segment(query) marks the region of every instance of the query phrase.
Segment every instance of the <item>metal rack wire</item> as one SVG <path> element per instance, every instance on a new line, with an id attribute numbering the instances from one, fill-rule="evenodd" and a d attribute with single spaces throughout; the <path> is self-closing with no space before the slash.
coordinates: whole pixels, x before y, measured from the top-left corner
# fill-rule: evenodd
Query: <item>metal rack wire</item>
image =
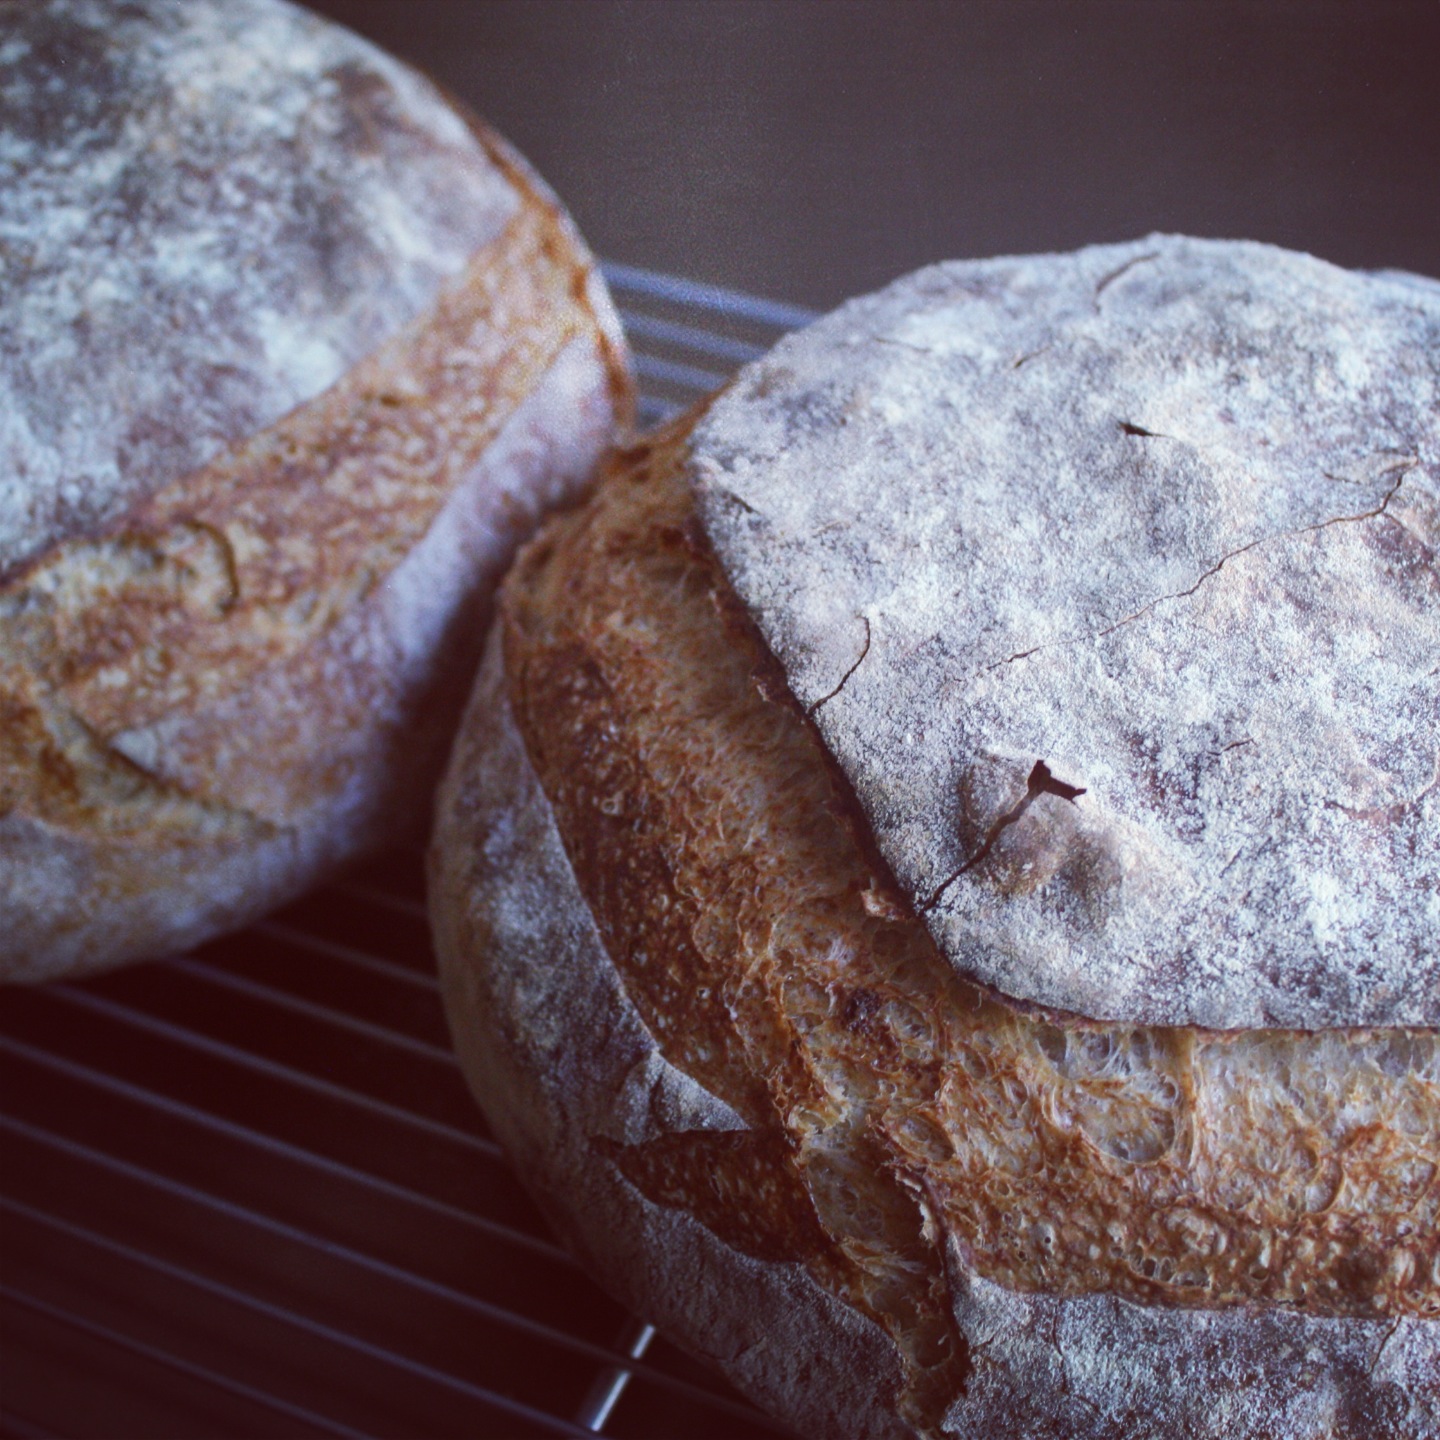
<path id="1" fill-rule="evenodd" d="M 192 954 L 99 978 L 6 993 L 0 1012 L 0 1435 L 27 1437 L 495 1436 L 746 1437 L 784 1433 L 598 1290 L 551 1239 L 468 1096 L 445 1034 L 426 923 L 419 852 L 388 855 L 308 895 L 273 918 Z M 653 425 L 715 386 L 809 312 L 615 264 L 605 269 L 636 352 L 643 425 Z"/>

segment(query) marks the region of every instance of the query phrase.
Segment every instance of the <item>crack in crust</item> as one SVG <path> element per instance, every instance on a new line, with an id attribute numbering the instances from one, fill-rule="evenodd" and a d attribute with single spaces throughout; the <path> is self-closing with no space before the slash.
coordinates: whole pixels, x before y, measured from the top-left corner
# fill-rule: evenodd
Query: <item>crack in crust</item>
<path id="1" fill-rule="evenodd" d="M 1092 296 L 1095 307 L 1098 313 L 1100 297 L 1107 288 L 1122 277 L 1137 265 L 1153 261 L 1159 258 L 1159 252 L 1148 252 L 1129 259 L 1103 276 L 1096 284 Z"/>
<path id="2" fill-rule="evenodd" d="M 1376 506 L 1357 514 L 1336 516 L 1316 523 L 1270 535 L 1263 535 L 1223 555 L 1211 565 L 1188 588 L 1158 596 L 1119 619 L 1100 629 L 1039 644 L 979 667 L 975 674 L 994 670 L 1018 661 L 1026 660 L 1039 653 L 1102 639 L 1122 628 L 1142 619 L 1164 603 L 1193 596 L 1232 561 L 1258 548 L 1307 535 L 1334 525 L 1358 523 L 1384 516 L 1407 475 L 1417 462 L 1407 461 L 1401 473 Z M 1129 434 L 1157 438 L 1167 438 L 1128 423 L 1122 421 L 1122 428 Z"/>
<path id="3" fill-rule="evenodd" d="M 701 539 L 682 483 L 688 421 L 623 455 L 593 504 L 550 529 L 524 556 L 503 601 L 505 659 L 515 714 L 585 896 L 629 994 L 667 1059 L 737 1110 L 754 1142 L 676 1134 L 633 1152 L 603 1150 L 638 1189 L 659 1204 L 684 1208 L 747 1253 L 792 1258 L 892 1335 L 908 1376 L 902 1411 L 920 1430 L 938 1430 L 941 1398 L 962 1389 L 971 1359 L 955 1326 L 944 1253 L 952 1244 L 973 1273 L 1015 1291 L 1074 1296 L 1105 1293 L 1150 1306 L 1278 1306 L 1321 1317 L 1440 1316 L 1440 1038 L 1432 1028 L 1223 1031 L 1099 1022 L 1012 1002 L 953 972 L 877 857 L 852 798 Z M 783 1158 L 757 1175 L 756 1152 Z"/>
<path id="4" fill-rule="evenodd" d="M 864 642 L 859 655 L 854 662 L 845 672 L 832 690 L 818 698 L 807 710 L 807 718 L 811 718 L 827 703 L 838 696 L 863 663 L 869 653 L 872 639 L 872 628 L 868 617 L 861 615 L 861 619 L 864 626 L 865 634 Z"/>
<path id="5" fill-rule="evenodd" d="M 933 909 L 953 882 L 988 859 L 1005 831 L 1020 820 L 1040 795 L 1049 794 L 1071 801 L 1087 793 L 1086 789 L 1055 779 L 1044 759 L 1036 761 L 1027 780 L 1026 791 L 1015 804 L 999 816 L 989 829 L 980 848 L 968 859 L 951 873 L 917 908 L 923 914 Z"/>

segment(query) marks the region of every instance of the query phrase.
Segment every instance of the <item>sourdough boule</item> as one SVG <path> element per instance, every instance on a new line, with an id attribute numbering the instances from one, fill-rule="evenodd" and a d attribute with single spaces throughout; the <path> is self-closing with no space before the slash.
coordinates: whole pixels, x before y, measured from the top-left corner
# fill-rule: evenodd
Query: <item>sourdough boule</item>
<path id="1" fill-rule="evenodd" d="M 611 1289 L 806 1435 L 1411 1440 L 1440 1435 L 1440 574 L 1440 287 L 1360 275 L 1262 245 L 1163 237 L 1076 253 L 938 265 L 844 307 L 749 367 L 709 407 L 618 457 L 590 503 L 546 528 L 513 571 L 442 795 L 431 855 L 431 901 L 448 1011 L 465 1070 L 497 1133 L 561 1233 Z"/>
<path id="2" fill-rule="evenodd" d="M 507 146 L 413 72 L 347 31 L 277 0 L 14 0 L 0 4 L 0 977 L 37 980 L 186 946 L 254 917 L 356 853 L 420 827 L 472 674 L 491 587 L 540 512 L 577 488 L 629 411 L 620 329 L 593 262 L 556 201 Z"/>

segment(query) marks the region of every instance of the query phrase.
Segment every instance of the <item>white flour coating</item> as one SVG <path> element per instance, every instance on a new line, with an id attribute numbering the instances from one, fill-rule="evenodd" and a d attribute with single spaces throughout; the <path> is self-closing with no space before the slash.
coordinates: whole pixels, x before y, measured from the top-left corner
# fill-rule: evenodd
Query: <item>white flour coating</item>
<path id="1" fill-rule="evenodd" d="M 312 398 L 423 311 L 515 212 L 517 195 L 456 112 L 422 79 L 352 34 L 277 0 L 151 0 L 119 6 L 95 0 L 0 0 L 0 375 L 0 577 L 47 545 L 99 528 L 154 491 Z"/>
<path id="2" fill-rule="evenodd" d="M 1190 1440 L 1320 1440 L 1324 1437 L 1420 1439 L 1440 1435 L 1440 1325 L 1417 1319 L 1365 1322 L 1308 1317 L 1277 1310 L 1191 1310 L 1138 1306 L 1106 1295 L 1069 1299 L 1017 1294 L 970 1274 L 952 1262 L 956 1318 L 969 1341 L 974 1367 L 965 1394 L 951 1409 L 946 1428 L 961 1437 L 1019 1435 L 1165 1440 L 1178 1435 Z"/>
<path id="3" fill-rule="evenodd" d="M 707 530 L 728 573 L 855 789 L 884 854 L 955 966 L 1011 995 L 1102 1018 L 1217 1027 L 1440 1024 L 1440 286 L 1357 274 L 1262 245 L 1158 237 L 1074 254 L 937 265 L 843 308 L 749 367 L 696 429 L 691 469 Z M 1038 763 L 1083 796 L 1038 793 L 1008 826 Z"/>

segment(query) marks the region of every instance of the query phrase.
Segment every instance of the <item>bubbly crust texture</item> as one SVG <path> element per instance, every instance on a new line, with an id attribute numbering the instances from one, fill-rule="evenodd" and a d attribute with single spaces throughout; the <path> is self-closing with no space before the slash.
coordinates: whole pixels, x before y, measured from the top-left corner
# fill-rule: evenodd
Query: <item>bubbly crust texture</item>
<path id="1" fill-rule="evenodd" d="M 1440 286 L 1350 273 L 1311 258 L 1254 244 L 1158 237 L 1074 253 L 938 265 L 847 305 L 748 368 L 698 425 L 689 466 L 707 539 L 859 799 L 883 856 L 956 970 L 1013 996 L 1101 1018 L 1157 1024 L 1303 1027 L 1440 1024 Z"/>
<path id="2" fill-rule="evenodd" d="M 621 455 L 589 506 L 547 527 L 506 582 L 500 625 L 443 791 L 432 857 L 432 908 L 448 1012 L 464 1067 L 494 1127 L 562 1232 L 611 1288 L 808 1435 L 922 1434 L 1307 1440 L 1440 1434 L 1439 1037 L 1425 1028 L 1221 1031 L 1098 1020 L 1021 1003 L 956 974 L 879 853 L 862 809 L 708 548 L 688 486 L 692 444 L 684 424 Z"/>
<path id="3" fill-rule="evenodd" d="M 443 991 L 458 1056 L 502 1143 L 559 1234 L 611 1291 L 774 1411 L 791 1416 L 807 1436 L 900 1437 L 908 1433 L 892 1412 L 898 1367 L 879 1329 L 816 1285 L 803 1264 L 749 1256 L 684 1209 L 639 1195 L 601 1149 L 638 1146 L 675 1134 L 724 1143 L 748 1138 L 744 1123 L 732 1108 L 666 1059 L 627 993 L 579 889 L 551 810 L 514 720 L 496 628 L 441 790 L 430 858 L 432 916 Z"/>
<path id="4" fill-rule="evenodd" d="M 6 266 L 0 321 L 0 697 L 0 974 L 36 980 L 185 946 L 255 916 L 357 851 L 421 822 L 484 635 L 492 586 L 540 514 L 582 483 L 629 410 L 629 384 L 618 323 L 593 263 L 557 203 L 505 144 L 447 104 L 427 83 L 346 32 L 273 0 L 112 6 L 61 1 L 6 11 L 4 165 L 16 184 L 0 186 L 0 262 Z"/>

